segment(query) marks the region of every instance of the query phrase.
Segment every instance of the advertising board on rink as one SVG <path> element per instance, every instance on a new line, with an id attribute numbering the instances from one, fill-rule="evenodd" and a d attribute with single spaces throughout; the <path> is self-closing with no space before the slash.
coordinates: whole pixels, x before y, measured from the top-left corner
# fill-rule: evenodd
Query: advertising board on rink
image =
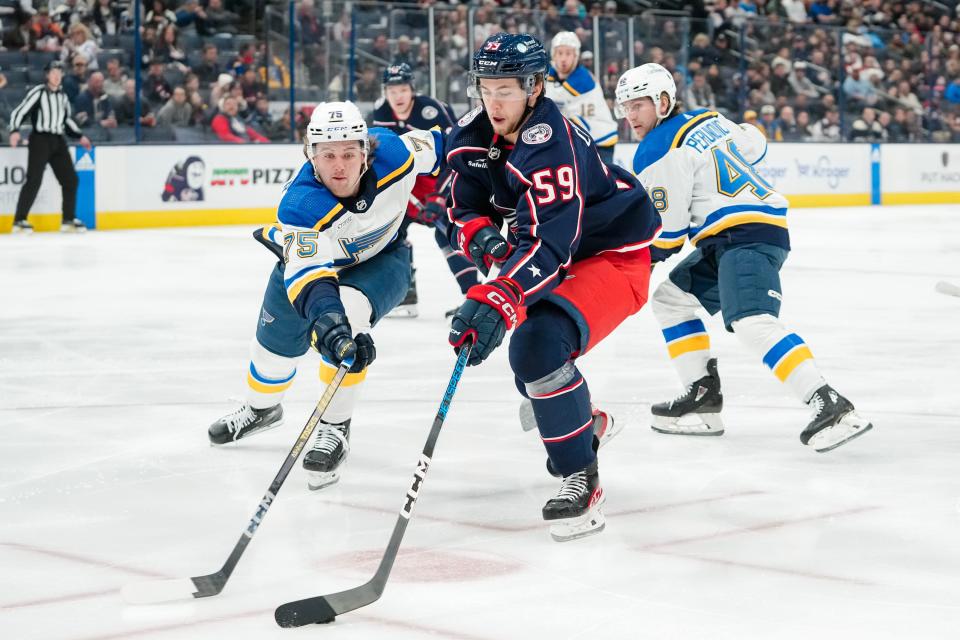
<path id="1" fill-rule="evenodd" d="M 822 144 L 776 143 L 768 146 L 767 154 L 755 167 L 757 173 L 775 189 L 787 197 L 792 207 L 813 207 L 870 205 L 872 188 L 871 144 Z M 630 170 L 637 144 L 619 144 L 616 151 L 615 160 Z"/>
<path id="2" fill-rule="evenodd" d="M 299 145 L 200 145 L 194 146 L 154 146 L 100 147 L 97 156 L 97 227 L 102 229 L 164 226 L 263 223 L 273 221 L 283 185 L 293 178 L 305 160 Z"/>
<path id="3" fill-rule="evenodd" d="M 21 189 L 26 180 L 28 151 L 26 147 L 14 149 L 7 147 L 0 147 L 0 232 L 10 232 L 18 198 Z M 54 176 L 52 169 L 48 165 L 45 170 L 42 183 L 36 200 L 32 208 L 33 224 L 39 230 L 60 229 L 62 200 L 60 187 Z"/>
<path id="4" fill-rule="evenodd" d="M 938 144 L 881 144 L 881 204 L 960 203 L 960 145 Z"/>

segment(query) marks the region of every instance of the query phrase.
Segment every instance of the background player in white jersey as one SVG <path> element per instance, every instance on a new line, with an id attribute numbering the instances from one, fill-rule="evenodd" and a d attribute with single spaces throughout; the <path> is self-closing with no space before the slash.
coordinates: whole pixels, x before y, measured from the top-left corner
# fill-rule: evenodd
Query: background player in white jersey
<path id="1" fill-rule="evenodd" d="M 609 164 L 613 162 L 614 148 L 618 141 L 617 123 L 610 111 L 601 89 L 593 75 L 579 63 L 581 44 L 579 37 L 573 32 L 561 31 L 551 41 L 551 64 L 546 77 L 546 96 L 555 102 L 564 116 L 589 132 L 595 143 L 602 160 Z"/>
<path id="2" fill-rule="evenodd" d="M 752 124 L 737 125 L 718 113 L 702 109 L 681 114 L 676 101 L 676 87 L 669 71 L 652 62 L 627 71 L 619 80 L 616 92 L 618 116 L 625 117 L 641 142 L 632 167 L 663 217 L 663 230 L 652 251 L 654 263 L 681 249 L 688 237 L 696 249 L 674 268 L 652 296 L 652 307 L 686 391 L 674 400 L 652 406 L 654 430 L 664 433 L 692 435 L 721 435 L 722 398 L 716 360 L 710 356 L 709 336 L 697 313 L 704 309 L 711 315 L 721 312 L 724 325 L 813 411 L 813 418 L 800 435 L 802 443 L 826 452 L 868 431 L 873 426 L 854 412 L 854 406 L 825 382 L 804 340 L 787 330 L 778 319 L 782 298 L 779 271 L 790 249 L 786 218 L 788 202 L 758 175 L 753 166 L 766 154 L 766 139 Z"/>
<path id="3" fill-rule="evenodd" d="M 350 423 L 357 392 L 376 353 L 369 330 L 405 297 L 412 265 L 409 247 L 397 237 L 417 175 L 437 173 L 442 162 L 443 140 L 441 132 L 415 131 L 399 136 L 382 128 L 369 130 L 359 109 L 349 101 L 318 104 L 307 128 L 305 151 L 308 160 L 284 192 L 278 211 L 278 223 L 260 230 L 254 235 L 278 257 L 267 286 L 251 354 L 246 404 L 211 425 L 208 436 L 213 444 L 224 444 L 282 424 L 282 396 L 295 377 L 297 360 L 312 344 L 322 355 L 320 378 L 329 384 L 342 360 L 355 353 L 354 363 L 323 416 L 312 449 L 305 455 L 304 466 L 310 472 L 309 487 L 316 490 L 339 480 L 338 470 L 349 450 Z"/>

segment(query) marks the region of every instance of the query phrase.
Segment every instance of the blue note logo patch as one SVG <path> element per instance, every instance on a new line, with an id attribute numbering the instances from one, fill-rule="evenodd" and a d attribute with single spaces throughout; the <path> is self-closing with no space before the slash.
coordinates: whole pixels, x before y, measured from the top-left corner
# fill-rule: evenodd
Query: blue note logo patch
<path id="1" fill-rule="evenodd" d="M 548 124 L 542 123 L 530 128 L 524 131 L 521 136 L 524 143 L 532 145 L 541 144 L 549 140 L 552 136 L 552 129 Z"/>

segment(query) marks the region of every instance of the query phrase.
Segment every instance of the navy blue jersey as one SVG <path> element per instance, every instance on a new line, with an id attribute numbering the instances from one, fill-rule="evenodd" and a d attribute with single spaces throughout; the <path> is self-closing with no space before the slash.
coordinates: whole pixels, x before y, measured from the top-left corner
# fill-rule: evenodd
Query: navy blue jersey
<path id="1" fill-rule="evenodd" d="M 399 120 L 386 99 L 379 100 L 371 116 L 371 126 L 387 128 L 400 135 L 412 130 L 428 130 L 435 127 L 439 127 L 441 131 L 446 132 L 454 125 L 456 118 L 451 108 L 446 104 L 430 97 L 417 94 L 414 98 L 413 108 L 407 120 Z"/>
<path id="2" fill-rule="evenodd" d="M 447 139 L 447 160 L 452 173 L 450 220 L 458 228 L 477 217 L 488 217 L 497 225 L 506 220 L 515 249 L 501 270 L 500 276 L 512 278 L 522 287 L 528 306 L 560 284 L 572 262 L 606 252 L 630 252 L 648 247 L 660 231 L 662 220 L 638 180 L 623 168 L 604 165 L 589 134 L 564 118 L 553 101 L 543 98 L 537 103 L 513 146 L 495 135 L 482 106 L 462 117 Z"/>

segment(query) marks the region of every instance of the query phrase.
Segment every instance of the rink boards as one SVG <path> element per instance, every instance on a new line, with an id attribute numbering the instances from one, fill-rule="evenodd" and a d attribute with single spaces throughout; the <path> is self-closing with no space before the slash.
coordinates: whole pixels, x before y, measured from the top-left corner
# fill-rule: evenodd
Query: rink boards
<path id="1" fill-rule="evenodd" d="M 75 163 L 80 181 L 77 216 L 93 228 L 113 229 L 232 224 L 252 224 L 272 222 L 282 185 L 295 175 L 304 161 L 300 145 L 166 145 L 158 146 L 105 146 L 89 152 L 74 147 Z M 853 206 L 895 204 L 959 203 L 960 195 L 960 145 L 936 144 L 803 144 L 782 143 L 770 145 L 766 157 L 757 165 L 758 173 L 776 189 L 788 197 L 792 207 Z M 18 193 L 26 177 L 27 149 L 0 148 L 0 234 L 10 231 Z M 60 189 L 49 168 L 30 218 L 39 231 L 59 228 Z M 637 144 L 618 144 L 615 160 L 629 169 Z"/>

